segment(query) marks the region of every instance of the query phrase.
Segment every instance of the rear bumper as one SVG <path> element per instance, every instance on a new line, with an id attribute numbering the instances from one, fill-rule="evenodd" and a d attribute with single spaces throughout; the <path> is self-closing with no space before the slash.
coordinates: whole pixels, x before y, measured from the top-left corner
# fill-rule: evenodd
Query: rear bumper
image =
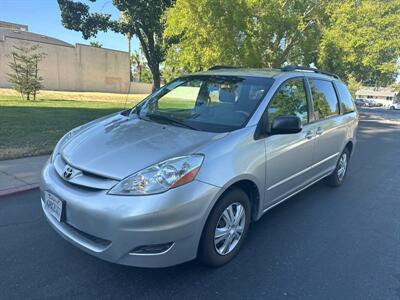
<path id="1" fill-rule="evenodd" d="M 65 201 L 65 221 L 59 222 L 47 212 L 42 201 L 43 211 L 50 225 L 65 239 L 88 253 L 108 261 L 121 264 L 143 267 L 165 267 L 178 264 L 195 258 L 202 230 L 210 210 L 221 189 L 199 181 L 195 181 L 162 194 L 147 196 L 135 196 L 131 197 L 108 195 L 104 190 L 93 190 L 70 184 L 59 177 L 54 168 L 51 164 L 47 164 L 42 172 L 41 193 L 42 200 L 45 190 Z M 154 254 L 131 253 L 133 249 L 143 245 L 169 244 L 173 245 L 166 251 Z"/>

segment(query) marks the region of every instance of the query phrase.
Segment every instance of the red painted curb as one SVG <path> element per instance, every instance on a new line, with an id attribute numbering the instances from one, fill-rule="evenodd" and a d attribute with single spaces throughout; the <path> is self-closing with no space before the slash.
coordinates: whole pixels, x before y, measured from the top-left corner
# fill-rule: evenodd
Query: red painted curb
<path id="1" fill-rule="evenodd" d="M 0 197 L 3 196 L 5 196 L 13 194 L 27 191 L 35 189 L 39 187 L 39 184 L 31 184 L 29 185 L 21 186 L 19 187 L 2 190 L 0 192 Z"/>

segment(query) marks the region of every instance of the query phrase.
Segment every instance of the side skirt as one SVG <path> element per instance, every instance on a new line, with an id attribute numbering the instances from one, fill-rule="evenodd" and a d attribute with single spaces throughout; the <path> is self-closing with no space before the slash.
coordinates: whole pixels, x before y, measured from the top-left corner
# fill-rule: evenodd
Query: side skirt
<path id="1" fill-rule="evenodd" d="M 318 182 L 328 176 L 333 172 L 331 170 L 325 174 L 321 177 L 310 183 L 286 197 L 282 199 L 263 210 L 262 215 L 261 213 L 260 217 L 266 213 L 268 211 L 278 205 L 295 195 L 306 189 L 312 185 Z"/>

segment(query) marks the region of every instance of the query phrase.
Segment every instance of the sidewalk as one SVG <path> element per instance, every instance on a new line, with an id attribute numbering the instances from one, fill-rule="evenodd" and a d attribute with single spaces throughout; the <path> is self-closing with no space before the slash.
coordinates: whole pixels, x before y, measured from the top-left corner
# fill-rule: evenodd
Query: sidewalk
<path id="1" fill-rule="evenodd" d="M 48 158 L 48 154 L 43 156 L 40 156 L 23 158 L 19 159 L 9 160 L 0 161 L 0 196 L 6 195 L 31 189 L 35 188 L 39 186 L 40 177 L 40 173 L 44 164 Z"/>

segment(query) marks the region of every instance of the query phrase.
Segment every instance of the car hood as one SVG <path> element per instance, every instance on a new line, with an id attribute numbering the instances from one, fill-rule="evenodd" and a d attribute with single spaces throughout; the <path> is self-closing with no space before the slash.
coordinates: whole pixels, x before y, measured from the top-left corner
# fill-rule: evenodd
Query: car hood
<path id="1" fill-rule="evenodd" d="M 79 169 L 102 176 L 120 180 L 151 165 L 173 157 L 195 153 L 200 147 L 226 135 L 226 133 L 213 133 L 193 130 L 175 126 L 162 124 L 140 119 L 136 117 L 127 117 L 120 115 L 115 115 L 93 123 L 73 137 L 62 149 L 61 153 L 66 162 Z"/>

